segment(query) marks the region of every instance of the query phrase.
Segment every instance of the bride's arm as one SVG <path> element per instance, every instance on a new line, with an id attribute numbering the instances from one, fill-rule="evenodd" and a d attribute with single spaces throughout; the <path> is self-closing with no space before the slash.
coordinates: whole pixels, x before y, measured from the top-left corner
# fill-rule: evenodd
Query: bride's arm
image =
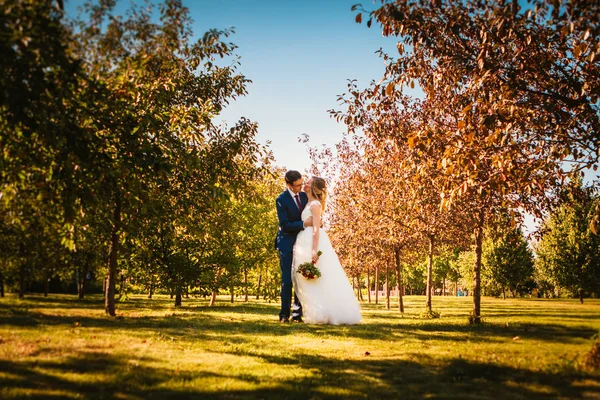
<path id="1" fill-rule="evenodd" d="M 317 255 L 318 249 L 319 240 L 321 221 L 321 214 L 322 208 L 320 202 L 314 202 L 310 207 L 313 219 L 312 247 L 312 260 L 315 264 L 320 256 Z"/>

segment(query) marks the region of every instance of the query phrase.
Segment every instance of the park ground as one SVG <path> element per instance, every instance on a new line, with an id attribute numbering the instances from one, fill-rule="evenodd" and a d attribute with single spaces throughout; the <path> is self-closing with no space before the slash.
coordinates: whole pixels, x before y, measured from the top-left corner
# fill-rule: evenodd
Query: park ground
<path id="1" fill-rule="evenodd" d="M 600 300 L 542 299 L 506 299 L 484 298 L 482 302 L 483 325 L 474 326 L 467 323 L 472 304 L 471 297 L 433 297 L 433 309 L 441 313 L 439 319 L 422 319 L 425 297 L 406 295 L 404 316 L 395 309 L 387 310 L 384 304 L 362 304 L 364 321 L 356 326 L 281 324 L 277 321 L 278 304 L 255 300 L 230 302 L 224 297 L 212 308 L 205 299 L 184 299 L 184 307 L 175 308 L 168 297 L 147 298 L 134 296 L 118 304 L 118 318 L 104 316 L 102 297 L 92 296 L 82 301 L 68 295 L 29 296 L 22 300 L 10 295 L 0 300 L 0 399 L 79 399 L 215 398 L 224 399 L 337 399 L 341 398 L 398 399 L 600 399 L 600 371 L 584 367 L 586 354 L 590 352 L 600 329 Z"/>

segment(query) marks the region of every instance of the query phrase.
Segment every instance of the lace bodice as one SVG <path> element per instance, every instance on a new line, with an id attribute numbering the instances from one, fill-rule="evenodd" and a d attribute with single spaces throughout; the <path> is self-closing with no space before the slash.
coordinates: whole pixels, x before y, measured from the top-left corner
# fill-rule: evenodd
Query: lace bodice
<path id="1" fill-rule="evenodd" d="M 308 219 L 308 218 L 312 216 L 311 205 L 317 203 L 321 204 L 320 203 L 318 199 L 317 201 L 315 198 L 315 200 L 308 202 L 304 208 L 302 213 L 301 216 L 302 221 L 304 221 Z"/>

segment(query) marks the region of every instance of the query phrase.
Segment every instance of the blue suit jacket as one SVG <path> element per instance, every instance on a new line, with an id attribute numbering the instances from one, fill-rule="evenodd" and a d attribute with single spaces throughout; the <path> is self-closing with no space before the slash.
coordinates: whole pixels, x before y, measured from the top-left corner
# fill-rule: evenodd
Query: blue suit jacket
<path id="1" fill-rule="evenodd" d="M 278 196 L 276 202 L 276 206 L 279 223 L 279 228 L 275 242 L 275 247 L 281 251 L 293 251 L 293 247 L 295 243 L 297 234 L 304 229 L 302 220 L 301 219 L 301 212 L 296 204 L 295 200 L 291 195 L 288 190 L 286 190 Z M 300 191 L 299 197 L 302 207 L 306 206 L 308 199 L 306 193 Z"/>

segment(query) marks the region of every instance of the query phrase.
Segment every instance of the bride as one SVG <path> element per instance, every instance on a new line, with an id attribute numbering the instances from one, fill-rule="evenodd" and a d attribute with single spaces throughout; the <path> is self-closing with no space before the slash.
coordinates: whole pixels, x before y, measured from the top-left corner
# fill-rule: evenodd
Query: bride
<path id="1" fill-rule="evenodd" d="M 293 253 L 294 257 L 292 272 L 295 291 L 302 305 L 304 318 L 307 323 L 347 324 L 357 324 L 362 318 L 359 305 L 354 295 L 353 290 L 327 235 L 320 227 L 322 213 L 325 207 L 327 192 L 325 179 L 318 177 L 312 177 L 305 182 L 304 190 L 308 196 L 308 202 L 302 213 L 302 221 L 306 220 L 312 216 L 313 227 L 307 227 L 298 234 Z M 315 279 L 309 280 L 297 272 L 300 264 L 313 261 L 319 270 L 322 276 Z M 318 251 L 322 252 L 321 256 L 316 255 Z"/>

